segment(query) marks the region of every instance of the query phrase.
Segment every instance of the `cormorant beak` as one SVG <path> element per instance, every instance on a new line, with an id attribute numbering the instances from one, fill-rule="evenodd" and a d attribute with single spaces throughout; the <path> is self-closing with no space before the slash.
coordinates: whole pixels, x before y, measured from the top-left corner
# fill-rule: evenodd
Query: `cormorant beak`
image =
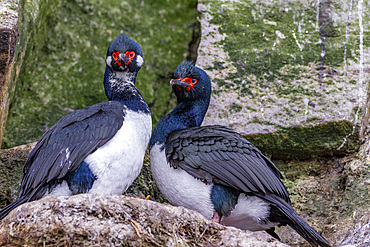
<path id="1" fill-rule="evenodd" d="M 190 85 L 182 80 L 180 79 L 171 79 L 170 81 L 170 85 L 175 85 L 179 86 L 183 88 L 189 88 Z"/>
<path id="2" fill-rule="evenodd" d="M 120 53 L 118 59 L 117 59 L 119 63 L 123 64 L 121 63 L 127 64 L 130 60 L 124 53 Z"/>

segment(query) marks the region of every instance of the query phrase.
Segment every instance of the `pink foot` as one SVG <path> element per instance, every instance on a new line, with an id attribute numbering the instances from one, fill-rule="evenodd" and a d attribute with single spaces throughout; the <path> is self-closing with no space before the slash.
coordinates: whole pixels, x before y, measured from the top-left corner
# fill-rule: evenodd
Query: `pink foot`
<path id="1" fill-rule="evenodd" d="M 218 214 L 215 210 L 212 218 L 212 222 L 220 223 L 220 219 L 221 219 L 219 214 Z"/>

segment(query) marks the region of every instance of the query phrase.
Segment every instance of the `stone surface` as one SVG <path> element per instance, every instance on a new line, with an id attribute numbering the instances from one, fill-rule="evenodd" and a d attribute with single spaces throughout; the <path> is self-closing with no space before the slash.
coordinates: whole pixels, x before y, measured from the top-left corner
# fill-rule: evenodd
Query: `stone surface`
<path id="1" fill-rule="evenodd" d="M 7 245 L 12 246 L 16 245 L 29 246 L 41 245 L 52 246 L 173 246 L 282 246 L 287 246 L 274 239 L 266 233 L 262 232 L 253 233 L 223 226 L 208 221 L 198 213 L 187 209 L 136 198 L 116 195 L 99 195 L 84 194 L 70 197 L 61 197 L 49 196 L 39 201 L 26 204 L 19 207 L 12 211 L 5 219 L 0 222 L 0 245 Z"/>
<path id="2" fill-rule="evenodd" d="M 202 15 L 200 19 L 202 35 L 198 53 L 197 65 L 206 70 L 212 81 L 213 93 L 210 107 L 204 125 L 215 124 L 228 125 L 246 137 L 264 151 L 268 152 L 275 158 L 308 158 L 312 156 L 353 153 L 358 147 L 366 131 L 369 116 L 368 89 L 370 74 L 370 37 L 367 33 L 369 29 L 370 11 L 366 2 L 349 0 L 333 1 L 324 0 L 286 1 L 247 1 L 201 0 L 197 6 Z"/>
<path id="3" fill-rule="evenodd" d="M 45 29 L 46 29 L 45 20 L 46 13 L 52 14 L 53 10 L 59 1 L 43 0 L 34 0 L 30 1 L 22 0 L 21 1 L 15 0 L 2 0 L 0 4 L 1 9 L 4 6 L 9 7 L 14 12 L 12 12 L 17 18 L 14 23 L 17 24 L 17 37 L 15 50 L 13 51 L 13 57 L 11 63 L 11 67 L 8 72 L 8 78 L 9 80 L 7 92 L 4 98 L 0 97 L 0 102 L 3 100 L 4 105 L 0 106 L 8 111 L 2 115 L 2 119 L 0 119 L 2 128 L 1 133 L 5 135 L 0 137 L 0 143 L 3 144 L 2 138 L 6 139 L 6 130 L 5 126 L 9 116 L 8 112 L 12 112 L 12 107 L 9 106 L 13 98 L 17 82 L 23 63 L 23 59 L 26 53 L 29 42 L 34 32 L 40 33 L 44 33 Z M 37 60 L 33 55 L 28 63 L 37 64 Z M 39 45 L 43 42 L 39 39 L 33 40 Z M 25 121 L 32 122 L 30 118 L 23 118 Z M 0 19 L 0 23 L 6 23 L 5 19 Z M 36 140 L 31 140 L 26 142 L 20 143 L 23 144 Z M 47 5 L 50 9 L 45 9 Z M 29 91 L 29 88 L 23 90 Z M 0 40 L 4 40 L 2 36 Z"/>
<path id="4" fill-rule="evenodd" d="M 20 146 L 5 150 L 0 150 L 0 208 L 14 201 L 17 197 L 20 184 L 23 174 L 23 167 L 29 153 L 35 145 L 37 143 L 31 143 L 29 144 Z"/>
<path id="5" fill-rule="evenodd" d="M 369 244 L 364 242 L 370 233 L 367 227 L 370 221 L 370 186 L 367 182 L 370 178 L 370 142 L 367 135 L 365 142 L 355 154 L 344 157 L 317 158 L 303 161 L 292 160 L 290 161 L 274 161 L 285 176 L 284 184 L 287 188 L 294 207 L 299 214 L 304 219 L 327 239 L 334 246 L 343 246 L 349 244 L 359 247 L 367 246 Z M 304 246 L 308 246 L 302 239 L 297 237 L 297 234 L 287 228 L 282 227 L 277 230 L 277 232 L 283 241 L 291 245 Z"/>
<path id="6" fill-rule="evenodd" d="M 185 0 L 180 2 L 164 0 L 145 0 L 141 1 L 133 0 L 124 1 L 110 0 L 33 0 L 24 2 L 25 6 L 23 10 L 28 11 L 34 7 L 38 8 L 38 14 L 35 22 L 29 21 L 27 16 L 20 24 L 33 23 L 33 28 L 28 32 L 21 33 L 20 40 L 29 40 L 27 48 L 22 50 L 25 54 L 22 67 L 19 73 L 15 94 L 9 114 L 3 141 L 3 148 L 8 148 L 35 141 L 58 120 L 72 111 L 106 100 L 102 82 L 105 69 L 105 59 L 107 48 L 119 33 L 123 32 L 141 45 L 143 51 L 144 64 L 138 76 L 136 85 L 151 109 L 154 124 L 176 104 L 175 99 L 171 94 L 171 89 L 169 82 L 178 64 L 189 56 L 189 43 L 193 41 L 193 27 L 196 27 L 196 0 Z"/>
<path id="7" fill-rule="evenodd" d="M 350 246 L 365 247 L 370 246 L 370 212 L 367 213 L 369 214 L 362 216 L 361 221 L 361 223 L 356 225 L 356 227 L 352 233 L 346 236 L 339 246 L 341 246 L 352 247 Z M 354 216 L 355 218 L 355 213 Z"/>
<path id="8" fill-rule="evenodd" d="M 1 141 L 4 133 L 5 125 L 7 119 L 10 102 L 11 97 L 14 90 L 15 84 L 11 79 L 11 74 L 13 66 L 14 55 L 18 33 L 18 10 L 17 12 L 18 5 L 17 1 L 12 1 L 6 0 L 0 2 L 0 148 L 1 146 Z"/>

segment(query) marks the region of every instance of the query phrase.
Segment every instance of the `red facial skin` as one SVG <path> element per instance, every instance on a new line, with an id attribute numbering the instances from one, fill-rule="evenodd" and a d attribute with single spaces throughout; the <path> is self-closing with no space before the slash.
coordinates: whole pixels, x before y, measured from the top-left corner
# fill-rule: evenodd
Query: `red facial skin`
<path id="1" fill-rule="evenodd" d="M 128 62 L 124 62 L 127 66 L 131 61 L 132 63 L 132 60 L 135 56 L 135 52 L 133 51 L 126 51 L 124 55 L 129 58 L 129 61 Z M 120 67 L 122 63 L 118 61 L 119 56 L 120 52 L 116 52 L 112 53 L 112 56 L 116 63 L 117 63 Z"/>
<path id="2" fill-rule="evenodd" d="M 189 91 L 191 91 L 189 90 L 195 87 L 193 86 L 197 83 L 197 79 L 190 78 L 186 77 L 187 78 L 183 78 L 182 81 L 183 81 L 190 85 L 187 89 L 184 90 Z M 181 88 L 177 86 L 177 87 L 181 92 Z M 195 81 L 193 84 L 192 80 L 196 80 Z M 179 79 L 178 77 L 177 79 Z"/>

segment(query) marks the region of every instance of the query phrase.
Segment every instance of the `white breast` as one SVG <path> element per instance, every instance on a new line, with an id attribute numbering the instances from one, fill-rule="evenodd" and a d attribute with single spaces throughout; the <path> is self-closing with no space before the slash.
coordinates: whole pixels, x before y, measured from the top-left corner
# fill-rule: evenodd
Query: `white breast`
<path id="1" fill-rule="evenodd" d="M 173 168 L 167 163 L 164 150 L 161 151 L 159 145 L 155 144 L 150 151 L 151 170 L 158 186 L 161 191 L 165 196 L 173 205 L 182 206 L 199 212 L 207 218 L 212 219 L 214 208 L 210 197 L 212 185 L 208 185 L 199 180 L 196 179 L 180 168 L 176 169 Z"/>
<path id="2" fill-rule="evenodd" d="M 124 119 L 123 124 L 121 128 L 112 139 L 93 153 L 86 157 L 85 161 L 89 166 L 92 172 L 97 178 L 89 192 L 89 193 L 93 193 L 122 194 L 132 183 L 139 174 L 143 164 L 144 155 L 151 135 L 152 124 L 150 114 L 146 114 L 138 113 L 133 111 L 127 110 Z"/>
<path id="3" fill-rule="evenodd" d="M 165 155 L 165 151 L 160 151 L 160 146 L 156 144 L 151 148 L 150 153 L 151 170 L 158 186 L 161 191 L 170 203 L 174 205 L 181 206 L 200 212 L 203 215 L 208 219 L 212 219 L 214 208 L 210 197 L 213 184 L 208 185 L 190 175 L 185 171 L 179 168 L 177 169 L 172 168 L 167 162 Z M 240 194 L 237 204 L 228 217 L 223 217 L 220 223 L 224 225 L 236 227 L 242 229 L 247 229 L 252 231 L 265 230 L 277 225 L 266 220 L 269 215 L 269 207 L 268 203 L 257 197 L 253 196 L 247 196 L 244 194 Z"/>

